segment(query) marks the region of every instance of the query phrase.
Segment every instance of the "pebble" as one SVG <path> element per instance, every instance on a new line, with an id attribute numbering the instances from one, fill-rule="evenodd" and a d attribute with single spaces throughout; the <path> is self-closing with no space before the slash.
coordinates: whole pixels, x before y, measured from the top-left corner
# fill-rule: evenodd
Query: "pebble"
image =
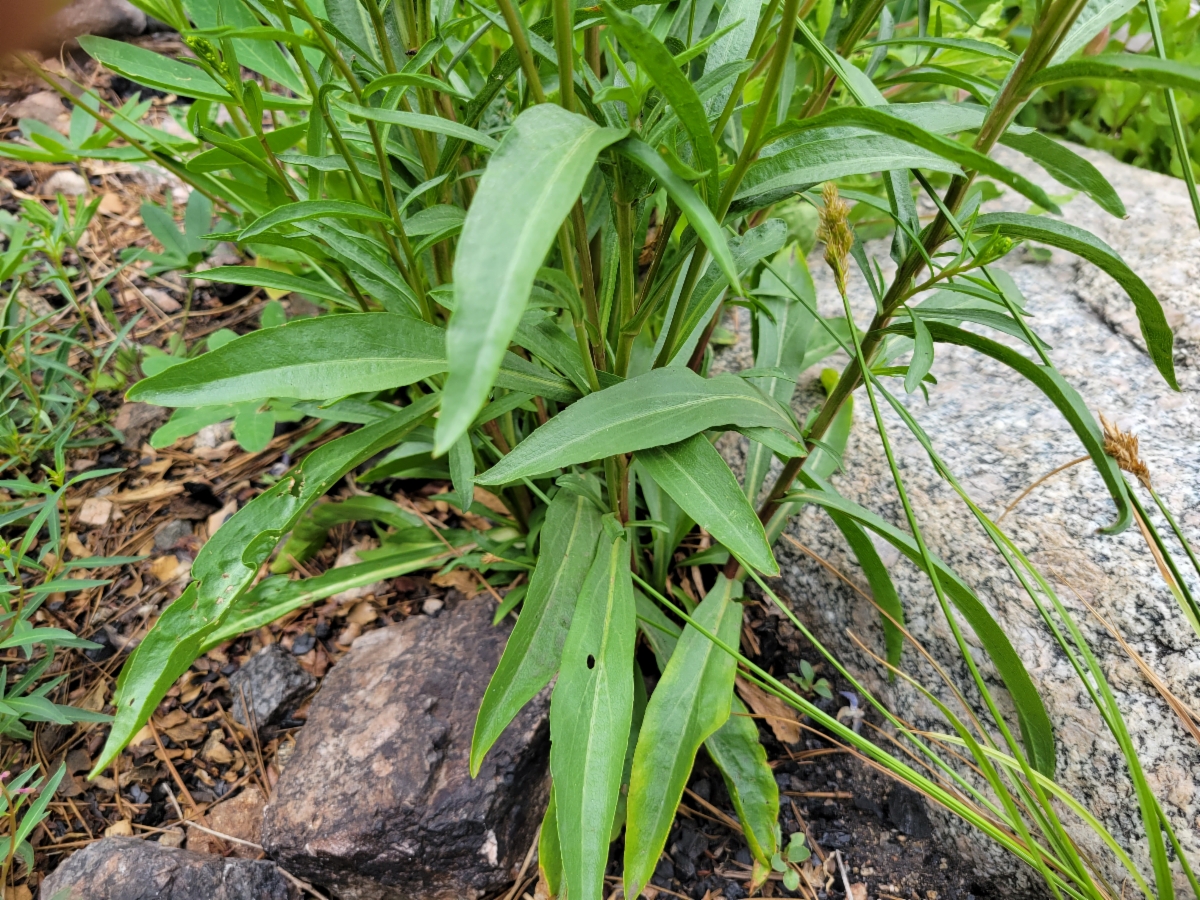
<path id="1" fill-rule="evenodd" d="M 431 597 L 426 599 L 422 605 L 422 610 L 426 615 L 435 616 L 444 608 L 444 601 L 438 598 Z"/>
<path id="2" fill-rule="evenodd" d="M 80 196 L 88 192 L 88 182 L 83 177 L 74 171 L 66 170 L 60 170 L 52 175 L 41 187 L 41 195 L 54 197 L 59 194 L 66 196 Z"/>

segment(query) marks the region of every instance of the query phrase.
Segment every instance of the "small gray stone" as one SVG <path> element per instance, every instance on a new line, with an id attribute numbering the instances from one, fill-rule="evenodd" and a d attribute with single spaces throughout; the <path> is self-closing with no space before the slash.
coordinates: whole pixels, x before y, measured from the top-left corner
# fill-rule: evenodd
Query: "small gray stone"
<path id="1" fill-rule="evenodd" d="M 150 841 L 126 837 L 109 837 L 91 844 L 68 857 L 40 886 L 40 897 L 68 900 L 226 900 L 297 900 L 298 894 L 272 863 L 194 853 Z"/>
<path id="2" fill-rule="evenodd" d="M 431 616 L 437 615 L 444 608 L 444 601 L 438 598 L 431 597 L 426 599 L 422 604 L 422 610 L 424 614 Z"/>
<path id="3" fill-rule="evenodd" d="M 289 652 L 277 644 L 273 644 L 257 654 L 229 678 L 234 718 L 243 725 L 249 724 L 242 698 L 243 692 L 250 706 L 259 729 L 275 724 L 296 706 L 316 685 L 315 679 L 298 664 Z"/>
<path id="4" fill-rule="evenodd" d="M 156 529 L 154 537 L 154 550 L 161 552 L 174 550 L 179 541 L 193 533 L 192 526 L 189 522 L 179 519 L 174 519 L 160 526 Z"/>
<path id="5" fill-rule="evenodd" d="M 158 288 L 148 287 L 143 289 L 143 294 L 150 300 L 163 312 L 167 314 L 172 314 L 179 311 L 182 307 L 181 303 L 173 297 L 166 291 Z"/>
<path id="6" fill-rule="evenodd" d="M 510 884 L 534 838 L 548 798 L 548 689 L 525 707 L 485 757 L 479 776 L 472 780 L 468 766 L 471 737 L 480 701 L 511 629 L 507 624 L 491 627 L 494 605 L 485 597 L 460 603 L 436 618 L 420 616 L 363 635 L 329 673 L 310 707 L 307 724 L 299 731 L 295 750 L 264 813 L 263 843 L 269 854 L 291 873 L 329 888 L 341 900 L 471 900 Z"/>
<path id="7" fill-rule="evenodd" d="M 193 444 L 193 448 L 201 448 L 214 449 L 232 438 L 232 421 L 224 421 L 205 426 L 198 431 Z"/>
<path id="8" fill-rule="evenodd" d="M 123 37 L 141 35 L 147 28 L 148 16 L 126 0 L 76 0 L 55 14 L 42 34 L 39 48 L 56 53 L 63 44 L 75 45 L 77 38 L 82 35 L 97 35 L 107 37 Z"/>
<path id="9" fill-rule="evenodd" d="M 51 197 L 61 194 L 65 196 L 80 196 L 86 193 L 88 189 L 88 183 L 82 176 L 72 170 L 61 170 L 54 173 L 42 184 L 40 191 L 42 195 Z"/>
<path id="10" fill-rule="evenodd" d="M 70 115 L 59 94 L 54 91 L 40 91 L 31 94 L 6 109 L 5 114 L 14 120 L 31 119 L 47 125 L 65 134 L 69 128 Z"/>

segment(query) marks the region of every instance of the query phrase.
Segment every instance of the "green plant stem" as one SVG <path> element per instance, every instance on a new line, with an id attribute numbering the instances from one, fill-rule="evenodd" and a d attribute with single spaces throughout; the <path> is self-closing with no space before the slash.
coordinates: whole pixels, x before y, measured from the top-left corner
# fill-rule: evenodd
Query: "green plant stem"
<path id="1" fill-rule="evenodd" d="M 636 259 L 634 246 L 635 228 L 632 202 L 622 196 L 622 185 L 618 182 L 617 195 L 614 199 L 614 211 L 619 255 L 618 296 L 617 303 L 618 345 L 614 369 L 617 374 L 623 376 L 627 373 L 634 336 L 621 329 L 632 320 L 634 313 L 636 273 Z"/>
<path id="2" fill-rule="evenodd" d="M 574 62 L 573 3 L 569 0 L 553 0 L 553 15 L 555 42 L 559 73 L 559 101 L 561 106 L 568 111 L 574 111 L 575 102 L 574 93 Z"/>
<path id="3" fill-rule="evenodd" d="M 1187 141 L 1186 125 L 1180 115 L 1173 88 L 1164 88 L 1164 95 L 1182 174 L 1187 187 L 1197 224 L 1200 226 L 1200 197 L 1198 193 Z M 1163 60 L 1168 59 L 1157 10 L 1155 0 L 1146 0 L 1145 4 L 1150 28 L 1158 57 Z"/>
<path id="4" fill-rule="evenodd" d="M 1024 84 L 1051 57 L 1084 7 L 1084 0 L 1055 0 L 1040 28 L 1036 29 L 1029 45 L 990 107 L 973 146 L 979 152 L 987 154 L 1003 135 L 1030 93 Z M 906 296 L 911 282 L 924 264 L 924 258 L 931 257 L 949 236 L 950 224 L 945 212 L 940 209 L 938 215 L 925 232 L 922 249 L 912 248 L 901 263 L 882 303 L 882 308 L 873 318 L 862 341 L 863 357 L 869 364 L 883 338 L 883 332 Z M 862 381 L 862 370 L 857 358 L 851 360 L 823 404 L 809 431 L 808 438 L 820 440 L 844 403 Z M 769 521 L 780 499 L 790 488 L 803 462 L 802 457 L 788 461 L 758 512 L 762 521 Z M 951 213 L 957 213 L 975 177 L 974 171 L 953 179 L 941 204 Z M 1058 9 L 1057 20 L 1049 18 Z"/>
<path id="5" fill-rule="evenodd" d="M 513 0 L 497 0 L 497 4 L 500 8 L 529 88 L 534 97 L 535 102 L 539 104 L 545 102 L 545 96 L 531 48 L 525 30 L 525 24 L 520 12 L 514 5 Z"/>

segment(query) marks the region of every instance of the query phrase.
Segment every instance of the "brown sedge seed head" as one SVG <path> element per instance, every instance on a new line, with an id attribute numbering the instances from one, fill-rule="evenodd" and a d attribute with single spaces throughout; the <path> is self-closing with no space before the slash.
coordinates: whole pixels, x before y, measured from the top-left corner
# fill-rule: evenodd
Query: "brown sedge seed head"
<path id="1" fill-rule="evenodd" d="M 854 235 L 848 220 L 850 205 L 840 198 L 836 185 L 832 182 L 826 182 L 822 190 L 824 205 L 819 211 L 818 239 L 826 244 L 824 259 L 833 271 L 840 294 L 845 295 L 848 270 L 848 259 L 854 240 Z"/>
<path id="2" fill-rule="evenodd" d="M 1120 469 L 1134 475 L 1147 489 L 1152 489 L 1149 468 L 1139 455 L 1139 442 L 1137 436 L 1131 432 L 1122 432 L 1117 424 L 1109 420 L 1101 413 L 1100 418 L 1104 435 L 1104 452 L 1116 460 Z"/>

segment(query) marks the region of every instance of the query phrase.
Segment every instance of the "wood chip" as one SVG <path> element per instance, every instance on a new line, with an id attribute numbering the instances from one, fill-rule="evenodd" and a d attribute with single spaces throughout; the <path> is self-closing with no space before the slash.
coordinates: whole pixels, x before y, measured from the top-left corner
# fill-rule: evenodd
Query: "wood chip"
<path id="1" fill-rule="evenodd" d="M 757 715 L 762 717 L 771 728 L 777 739 L 786 744 L 794 744 L 800 740 L 800 726 L 794 710 L 777 697 L 767 693 L 757 686 L 738 676 L 736 683 L 739 694 Z"/>
<path id="2" fill-rule="evenodd" d="M 168 554 L 152 561 L 150 565 L 150 572 L 159 582 L 164 584 L 173 580 L 179 572 L 180 568 L 179 560 L 173 554 Z"/>
<path id="3" fill-rule="evenodd" d="M 207 761 L 220 765 L 227 765 L 233 762 L 233 754 L 221 740 L 222 733 L 220 729 L 216 729 L 211 732 L 200 753 L 201 757 Z"/>
<path id="4" fill-rule="evenodd" d="M 133 836 L 132 825 L 130 819 L 122 819 L 105 829 L 104 834 L 105 837 L 123 836 Z"/>
<path id="5" fill-rule="evenodd" d="M 486 508 L 492 511 L 506 516 L 510 515 L 508 509 L 500 498 L 479 486 L 475 486 L 474 491 L 474 500 Z"/>
<path id="6" fill-rule="evenodd" d="M 363 626 L 369 624 L 378 618 L 378 612 L 369 601 L 364 600 L 355 604 L 346 616 L 347 622 Z"/>
<path id="7" fill-rule="evenodd" d="M 113 502 L 106 498 L 93 498 L 86 499 L 82 504 L 78 516 L 78 521 L 84 524 L 95 527 L 107 524 L 112 516 Z"/>

